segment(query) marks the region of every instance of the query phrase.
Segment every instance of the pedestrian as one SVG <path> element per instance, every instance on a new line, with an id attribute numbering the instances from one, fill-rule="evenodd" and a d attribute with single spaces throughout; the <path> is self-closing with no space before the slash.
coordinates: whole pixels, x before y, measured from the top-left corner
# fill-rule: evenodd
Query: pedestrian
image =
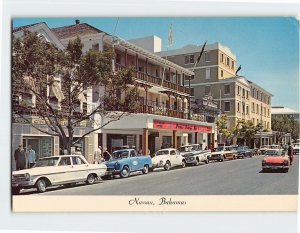
<path id="1" fill-rule="evenodd" d="M 293 147 L 292 147 L 290 142 L 287 144 L 289 145 L 288 148 L 288 156 L 290 160 L 290 165 L 292 165 L 293 159 Z"/>
<path id="2" fill-rule="evenodd" d="M 28 162 L 28 168 L 32 168 L 33 166 L 36 162 L 36 152 L 33 150 L 31 145 L 28 145 L 28 149 L 26 153 L 26 155 Z"/>
<path id="3" fill-rule="evenodd" d="M 101 163 L 102 159 L 102 148 L 100 145 L 96 150 L 94 154 L 94 163 L 97 164 Z"/>
<path id="4" fill-rule="evenodd" d="M 19 144 L 18 149 L 16 149 L 14 155 L 16 166 L 16 170 L 21 170 L 26 168 L 26 155 L 24 150 L 22 144 Z"/>
<path id="5" fill-rule="evenodd" d="M 103 157 L 105 161 L 109 161 L 111 157 L 110 153 L 108 152 L 107 148 L 104 148 Z"/>
<path id="6" fill-rule="evenodd" d="M 142 148 L 140 148 L 138 152 L 138 155 L 142 155 L 143 153 Z"/>

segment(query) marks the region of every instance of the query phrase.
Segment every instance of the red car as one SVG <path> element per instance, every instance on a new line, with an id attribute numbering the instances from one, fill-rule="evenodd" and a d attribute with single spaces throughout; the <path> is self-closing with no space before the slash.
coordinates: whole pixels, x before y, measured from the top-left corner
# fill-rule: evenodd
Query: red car
<path id="1" fill-rule="evenodd" d="M 290 161 L 286 151 L 285 151 L 281 149 L 272 149 L 270 150 L 266 150 L 265 155 L 265 156 L 262 161 L 262 169 L 264 172 L 270 170 L 277 170 L 281 171 L 288 172 L 290 165 Z"/>

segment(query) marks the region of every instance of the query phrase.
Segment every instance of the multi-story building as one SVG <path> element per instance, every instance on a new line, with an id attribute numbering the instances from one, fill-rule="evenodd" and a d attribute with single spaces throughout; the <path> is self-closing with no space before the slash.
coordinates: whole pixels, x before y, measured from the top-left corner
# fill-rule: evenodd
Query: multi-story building
<path id="1" fill-rule="evenodd" d="M 214 129 L 213 124 L 198 121 L 188 120 L 188 106 L 189 90 L 184 84 L 185 77 L 195 75 L 191 71 L 161 57 L 128 41 L 110 35 L 87 24 L 77 22 L 75 25 L 51 29 L 65 46 L 69 41 L 79 36 L 84 45 L 83 52 L 92 49 L 101 51 L 105 43 L 113 45 L 116 56 L 111 69 L 115 71 L 130 67 L 134 67 L 134 75 L 139 91 L 139 107 L 137 113 L 124 117 L 120 121 L 113 122 L 97 131 L 94 137 L 95 143 L 111 150 L 118 148 L 125 145 L 143 148 L 144 153 L 148 153 L 149 149 L 151 154 L 162 147 L 167 146 L 177 147 L 188 142 L 200 142 L 204 147 L 214 142 Z M 93 97 L 94 105 L 104 91 L 104 88 L 100 86 L 93 90 Z M 101 122 L 106 123 L 109 119 L 103 118 Z"/>
<path id="2" fill-rule="evenodd" d="M 205 45 L 203 56 L 194 68 L 194 65 L 203 45 L 188 45 L 183 48 L 158 52 L 156 54 L 190 70 L 194 70 L 195 75 L 190 79 L 185 80 L 185 86 L 191 86 L 191 95 L 197 100 L 211 96 L 217 104 L 222 113 L 228 114 L 228 128 L 236 126 L 238 119 L 250 120 L 256 125 L 261 122 L 265 130 L 259 136 L 261 143 L 266 144 L 270 143 L 272 137 L 271 133 L 265 131 L 271 131 L 271 100 L 272 94 L 267 91 L 255 83 L 249 80 L 245 77 L 236 75 L 237 63 L 236 56 L 229 48 L 224 46 L 219 43 Z"/>
<path id="3" fill-rule="evenodd" d="M 36 99 L 34 94 L 29 92 L 25 93 L 13 88 L 12 91 L 12 149 L 13 153 L 19 144 L 23 144 L 25 150 L 29 144 L 35 151 L 38 158 L 48 156 L 60 154 L 60 149 L 61 147 L 59 137 L 44 133 L 32 126 L 32 124 L 45 132 L 50 131 L 49 127 L 45 123 L 37 114 L 38 103 L 36 103 Z M 65 47 L 62 43 L 48 26 L 46 23 L 38 23 L 16 28 L 13 29 L 13 36 L 18 39 L 24 35 L 24 29 L 32 32 L 36 32 L 47 41 L 54 44 L 58 48 L 63 50 Z M 59 110 L 63 108 L 60 104 L 63 93 L 63 86 L 59 77 L 56 77 L 58 85 L 53 85 L 44 91 L 50 96 L 49 101 L 52 107 Z M 80 102 L 78 111 L 91 111 L 92 105 L 92 90 L 85 90 Z M 84 134 L 93 129 L 92 125 L 85 122 L 85 123 L 74 128 L 74 138 L 79 138 Z M 84 140 L 80 141 L 76 146 L 81 149 L 83 154 L 91 154 L 94 150 L 94 148 L 89 147 L 89 137 L 87 136 Z M 15 114 L 22 103 L 26 103 L 27 108 L 25 112 L 22 113 L 31 124 L 17 115 Z M 12 158 L 12 169 L 15 170 L 14 158 Z M 60 123 L 64 126 L 64 121 Z"/>
<path id="4" fill-rule="evenodd" d="M 300 113 L 298 111 L 291 109 L 287 107 L 281 106 L 272 106 L 271 113 L 272 118 L 285 117 L 287 117 L 295 120 L 298 121 L 300 120 Z"/>
<path id="5" fill-rule="evenodd" d="M 81 145 L 83 153 L 88 160 L 93 161 L 93 153 L 99 145 L 106 147 L 111 151 L 122 146 L 134 146 L 137 148 L 142 148 L 144 153 L 153 153 L 162 147 L 177 147 L 188 142 L 199 143 L 203 145 L 203 148 L 213 144 L 215 136 L 214 125 L 215 124 L 188 119 L 188 101 L 190 93 L 189 89 L 183 84 L 187 76 L 194 76 L 193 72 L 125 40 L 110 35 L 88 24 L 81 23 L 77 20 L 74 25 L 49 29 L 47 25 L 43 23 L 28 26 L 15 29 L 14 34 L 26 28 L 28 31 L 36 31 L 48 41 L 55 44 L 59 49 L 65 49 L 69 41 L 79 37 L 83 44 L 83 52 L 90 50 L 97 50 L 102 51 L 105 44 L 109 44 L 113 46 L 116 55 L 112 63 L 112 73 L 132 66 L 135 70 L 133 75 L 139 90 L 138 108 L 137 112 L 124 117 L 119 120 L 106 125 L 94 133 L 86 136 Z M 38 147 L 41 155 L 44 147 L 41 138 L 49 138 L 48 149 L 48 154 L 59 155 L 59 138 L 51 136 L 34 131 L 34 129 L 30 130 L 30 126 L 23 124 L 20 126 L 13 122 L 13 148 L 28 137 L 28 139 L 36 136 L 41 137 L 33 147 L 37 151 Z M 85 101 L 79 105 L 89 109 L 98 104 L 99 97 L 105 93 L 105 87 L 101 86 L 96 86 L 91 90 L 87 91 L 81 101 Z M 79 127 L 76 132 L 78 136 L 82 135 L 88 130 L 83 127 Z M 103 125 L 111 119 L 103 117 L 97 120 Z M 120 98 L 124 98 L 124 94 L 121 89 L 119 94 Z M 47 127 L 41 124 L 41 127 Z M 22 36 L 21 32 L 18 36 Z"/>

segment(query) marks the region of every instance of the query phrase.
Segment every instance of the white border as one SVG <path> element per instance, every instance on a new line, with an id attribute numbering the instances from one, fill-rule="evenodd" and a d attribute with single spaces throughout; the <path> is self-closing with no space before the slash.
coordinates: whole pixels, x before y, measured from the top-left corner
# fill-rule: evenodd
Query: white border
<path id="1" fill-rule="evenodd" d="M 46 1 L 36 0 L 3 0 L 3 14 L 1 22 L 3 27 L 2 36 L 0 27 L 0 39 L 2 51 L 2 59 L 1 63 L 2 67 L 0 78 L 0 142 L 1 147 L 0 178 L 1 195 L 0 204 L 0 229 L 13 230 L 28 230 L 32 233 L 36 230 L 61 231 L 77 231 L 86 232 L 90 231 L 141 232 L 188 232 L 192 231 L 199 232 L 246 233 L 275 232 L 295 233 L 297 229 L 297 214 L 292 212 L 284 213 L 208 213 L 203 212 L 197 213 L 97 213 L 81 214 L 77 213 L 21 214 L 12 214 L 10 200 L 10 166 L 10 141 L 10 70 L 10 33 L 11 17 L 19 16 L 28 17 L 41 16 L 45 17 L 50 16 L 104 16 L 193 16 L 244 16 L 248 15 L 261 16 L 300 16 L 300 6 L 297 0 L 255 0 L 255 4 L 243 0 L 243 5 L 234 0 L 228 3 L 224 0 L 217 0 L 218 4 L 194 0 L 184 1 L 156 0 L 148 1 L 130 0 L 126 1 L 116 0 L 105 0 L 101 1 L 91 0 L 50 0 Z M 270 2 L 277 2 L 270 6 Z"/>

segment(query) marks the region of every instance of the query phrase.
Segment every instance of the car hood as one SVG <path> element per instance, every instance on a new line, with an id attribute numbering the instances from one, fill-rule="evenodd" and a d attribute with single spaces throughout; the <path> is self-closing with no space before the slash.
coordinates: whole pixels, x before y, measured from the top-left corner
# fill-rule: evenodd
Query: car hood
<path id="1" fill-rule="evenodd" d="M 181 155 L 181 156 L 186 157 L 194 156 L 196 154 L 192 152 L 187 152 L 182 154 Z"/>
<path id="2" fill-rule="evenodd" d="M 160 156 L 156 156 L 152 158 L 152 162 L 155 163 L 157 163 L 162 160 L 167 160 L 165 159 L 169 158 L 169 155 L 158 155 Z"/>
<path id="3" fill-rule="evenodd" d="M 215 152 L 210 153 L 213 155 L 222 154 L 226 153 L 223 151 L 217 151 Z"/>
<path id="4" fill-rule="evenodd" d="M 286 158 L 281 156 L 267 156 L 263 159 L 268 163 L 282 163 L 285 159 L 286 161 Z"/>

